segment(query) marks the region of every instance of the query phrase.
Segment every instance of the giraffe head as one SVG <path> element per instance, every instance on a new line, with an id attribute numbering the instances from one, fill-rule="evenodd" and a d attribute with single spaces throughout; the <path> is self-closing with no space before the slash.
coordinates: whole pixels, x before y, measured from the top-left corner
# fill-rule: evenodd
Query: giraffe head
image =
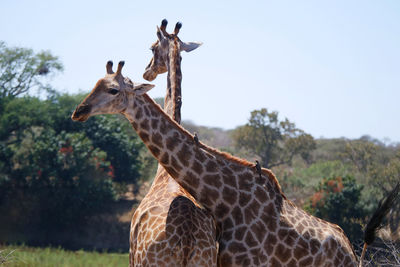
<path id="1" fill-rule="evenodd" d="M 178 56 L 180 55 L 180 51 L 184 51 L 189 52 L 199 47 L 203 43 L 199 42 L 183 42 L 179 39 L 178 34 L 182 25 L 179 21 L 174 28 L 174 33 L 170 34 L 166 32 L 167 21 L 168 20 L 164 19 L 161 24 L 161 28 L 157 26 L 157 37 L 158 39 L 150 48 L 153 54 L 153 56 L 150 62 L 146 68 L 143 76 L 145 80 L 151 81 L 155 79 L 157 75 L 163 73 L 167 71 L 167 67 L 168 57 L 171 52 L 175 51 Z"/>
<path id="2" fill-rule="evenodd" d="M 126 109 L 129 102 L 129 96 L 131 95 L 135 96 L 144 94 L 149 90 L 154 87 L 154 85 L 148 84 L 141 84 L 133 83 L 128 77 L 123 77 L 121 72 L 124 65 L 124 61 L 119 62 L 117 71 L 114 73 L 112 69 L 113 61 L 107 61 L 106 68 L 107 73 L 105 77 L 99 80 L 89 95 L 78 106 L 71 116 L 72 120 L 85 121 L 91 116 L 99 114 L 110 114 L 121 113 Z"/>

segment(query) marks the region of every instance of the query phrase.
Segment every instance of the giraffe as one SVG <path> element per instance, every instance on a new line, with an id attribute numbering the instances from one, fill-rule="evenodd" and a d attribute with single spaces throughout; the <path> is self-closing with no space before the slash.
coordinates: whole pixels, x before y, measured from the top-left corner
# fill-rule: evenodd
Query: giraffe
<path id="1" fill-rule="evenodd" d="M 148 265 L 167 266 L 217 266 L 217 255 L 216 228 L 213 217 L 195 201 L 193 197 L 184 189 L 167 173 L 163 167 L 159 166 L 150 190 L 137 208 L 132 218 L 130 234 L 130 266 L 144 266 Z M 181 103 L 181 62 L 180 49 L 188 52 L 193 50 L 201 45 L 201 43 L 183 43 L 177 36 L 182 24 L 177 22 L 173 35 L 166 32 L 167 20 L 164 19 L 161 24 L 162 33 L 157 32 L 163 35 L 165 42 L 163 46 L 159 40 L 151 46 L 153 56 L 143 76 L 148 80 L 154 80 L 158 74 L 168 71 L 167 80 L 167 91 L 164 103 L 164 111 L 179 124 L 181 119 L 180 111 Z"/>
<path id="2" fill-rule="evenodd" d="M 106 113 L 110 114 L 121 113 L 127 118 L 144 143 L 165 170 L 204 207 L 212 213 L 221 232 L 219 239 L 219 252 L 218 265 L 224 266 L 357 266 L 357 258 L 349 241 L 340 227 L 310 215 L 295 205 L 284 195 L 276 178 L 270 170 L 262 168 L 260 173 L 254 164 L 209 147 L 200 142 L 195 142 L 193 136 L 172 119 L 145 93 L 154 86 L 142 84 L 133 84 L 120 73 L 124 62 L 120 62 L 116 74 L 108 75 L 98 81 L 93 90 L 76 109 L 72 115 L 72 120 L 85 121 L 91 116 Z"/>

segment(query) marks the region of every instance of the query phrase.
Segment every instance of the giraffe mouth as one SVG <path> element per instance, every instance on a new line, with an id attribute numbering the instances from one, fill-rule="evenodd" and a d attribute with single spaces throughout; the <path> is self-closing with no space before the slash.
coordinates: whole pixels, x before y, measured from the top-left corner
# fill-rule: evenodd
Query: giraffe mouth
<path id="1" fill-rule="evenodd" d="M 143 75 L 143 78 L 148 81 L 152 81 L 156 78 L 158 74 L 161 74 L 167 72 L 167 67 L 163 65 L 154 65 L 152 60 L 148 66 L 147 66 Z"/>
<path id="2" fill-rule="evenodd" d="M 91 106 L 86 104 L 81 104 L 83 105 L 79 105 L 73 113 L 71 117 L 72 120 L 77 121 L 84 122 L 89 118 L 91 109 Z"/>
<path id="3" fill-rule="evenodd" d="M 148 69 L 144 72 L 143 77 L 144 79 L 148 81 L 152 81 L 157 77 L 157 73 L 154 72 L 150 69 Z"/>
<path id="4" fill-rule="evenodd" d="M 89 116 L 85 116 L 85 117 L 76 118 L 72 118 L 72 120 L 77 121 L 83 122 L 87 121 L 87 120 Z"/>

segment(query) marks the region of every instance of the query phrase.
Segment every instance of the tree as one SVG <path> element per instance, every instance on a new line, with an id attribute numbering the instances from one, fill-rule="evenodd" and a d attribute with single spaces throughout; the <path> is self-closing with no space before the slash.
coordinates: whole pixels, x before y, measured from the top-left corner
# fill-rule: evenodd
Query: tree
<path id="1" fill-rule="evenodd" d="M 234 130 L 233 135 L 233 139 L 236 147 L 240 149 L 245 149 L 257 156 L 261 159 L 263 167 L 270 168 L 284 164 L 291 164 L 294 156 L 297 155 L 301 156 L 305 161 L 309 163 L 311 158 L 310 153 L 316 146 L 315 142 L 312 136 L 306 133 L 300 129 L 296 128 L 295 124 L 286 119 L 281 122 L 278 118 L 278 112 L 269 112 L 264 108 L 260 110 L 255 110 L 251 112 L 251 116 L 247 124 Z"/>
<path id="2" fill-rule="evenodd" d="M 19 142 L 24 131 L 27 130 L 33 126 L 49 127 L 51 123 L 50 117 L 52 116 L 50 101 L 41 101 L 40 99 L 31 97 L 17 97 L 19 98 L 9 99 L 3 103 L 2 110 L 0 114 L 0 142 L 12 143 L 13 142 Z"/>
<path id="3" fill-rule="evenodd" d="M 358 171 L 365 173 L 371 168 L 373 164 L 377 159 L 378 145 L 371 142 L 359 139 L 361 140 L 355 140 L 347 143 L 345 149 L 345 150 L 342 154 L 343 159 L 351 162 L 357 167 Z"/>
<path id="4" fill-rule="evenodd" d="M 36 97 L 27 96 L 14 98 L 8 101 L 3 107 L 3 113 L 0 113 L 0 160 L 3 161 L 3 165 L 8 165 L 9 161 L 9 153 L 7 153 L 7 146 L 14 144 L 20 144 L 26 132 L 32 132 L 33 129 L 40 127 L 55 131 L 56 135 L 64 131 L 70 133 L 84 133 L 91 141 L 94 147 L 98 148 L 107 153 L 107 161 L 110 161 L 115 171 L 114 181 L 134 183 L 138 181 L 142 165 L 139 158 L 139 153 L 144 147 L 129 123 L 125 118 L 116 116 L 102 116 L 90 118 L 86 124 L 75 122 L 70 119 L 73 110 L 82 98 L 82 96 L 59 95 L 55 94 L 46 100 L 42 100 Z M 0 162 L 0 172 L 5 169 Z"/>
<path id="5" fill-rule="evenodd" d="M 118 197 L 116 190 L 119 181 L 137 182 L 141 168 L 141 163 L 138 156 L 140 150 L 143 146 L 127 120 L 122 120 L 116 116 L 103 116 L 92 118 L 85 124 L 74 122 L 69 118 L 83 95 L 62 95 L 51 89 L 46 80 L 50 74 L 63 69 L 61 63 L 48 52 L 34 53 L 31 49 L 19 48 L 8 48 L 0 41 L 0 240 L 11 242 L 23 242 L 35 245 L 68 245 L 70 241 L 59 239 L 68 228 L 69 233 L 79 233 L 87 223 L 99 214 L 109 210 L 109 204 L 113 204 Z M 31 94 L 37 90 L 46 90 L 45 99 Z"/>
<path id="6" fill-rule="evenodd" d="M 45 82 L 44 78 L 57 71 L 62 71 L 63 67 L 60 61 L 48 51 L 43 51 L 35 54 L 32 49 L 13 47 L 7 47 L 4 42 L 0 42 L 0 100 L 7 97 L 20 95 L 32 90 L 33 89 L 41 90 L 50 88 Z"/>

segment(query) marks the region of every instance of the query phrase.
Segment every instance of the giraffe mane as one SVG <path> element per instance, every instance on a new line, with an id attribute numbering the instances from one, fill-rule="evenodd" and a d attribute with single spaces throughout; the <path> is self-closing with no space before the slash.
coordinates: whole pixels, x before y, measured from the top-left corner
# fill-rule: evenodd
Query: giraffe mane
<path id="1" fill-rule="evenodd" d="M 230 154 L 231 153 L 224 152 L 212 147 L 205 144 L 199 141 L 199 146 L 208 152 L 215 156 L 232 162 L 245 167 L 253 168 L 255 164 L 243 159 L 239 158 Z M 262 171 L 268 178 L 277 188 L 282 197 L 287 200 L 287 198 L 283 192 L 279 183 L 276 177 L 271 170 L 262 167 Z M 170 116 L 166 114 L 166 119 L 180 129 L 188 138 L 193 139 L 194 137 L 189 131 L 184 128 L 174 120 Z M 165 114 L 164 110 L 162 109 L 160 105 L 155 102 L 149 95 L 145 94 L 143 96 L 149 101 L 155 104 L 156 108 L 161 112 Z"/>

